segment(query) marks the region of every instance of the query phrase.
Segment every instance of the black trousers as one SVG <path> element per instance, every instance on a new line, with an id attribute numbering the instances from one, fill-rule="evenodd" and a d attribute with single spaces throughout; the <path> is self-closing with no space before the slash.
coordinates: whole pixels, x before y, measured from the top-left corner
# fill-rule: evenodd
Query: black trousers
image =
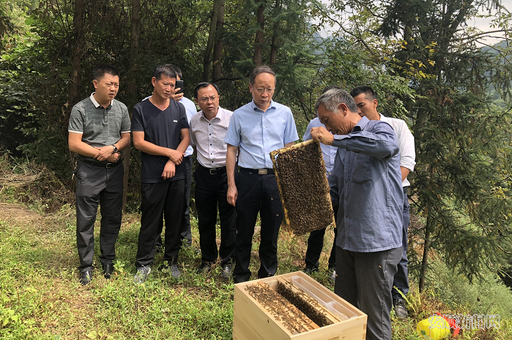
<path id="1" fill-rule="evenodd" d="M 194 174 L 195 181 L 195 199 L 198 216 L 198 225 L 200 237 L 200 245 L 203 262 L 212 263 L 216 261 L 220 254 L 221 265 L 233 263 L 236 230 L 235 226 L 236 220 L 236 209 L 227 202 L 227 176 L 225 167 L 215 170 L 208 169 L 198 164 Z M 221 229 L 221 238 L 220 249 L 217 248 L 216 235 L 217 213 L 217 205 L 219 213 Z"/>
<path id="2" fill-rule="evenodd" d="M 308 245 L 305 258 L 306 268 L 313 269 L 318 269 L 319 265 L 320 256 L 322 251 L 325 232 L 327 228 L 322 228 L 324 229 L 316 230 L 310 233 L 308 240 Z M 335 269 L 335 260 L 336 254 L 335 247 L 337 232 L 337 228 L 335 227 L 334 230 L 334 238 L 328 262 L 328 269 Z M 337 212 L 338 208 L 333 203 L 333 208 L 335 219 L 335 226 L 337 226 Z"/>
<path id="3" fill-rule="evenodd" d="M 313 231 L 308 239 L 308 246 L 305 258 L 306 268 L 318 270 L 319 266 L 319 262 L 321 253 L 323 248 L 324 238 L 326 228 L 321 229 Z M 328 269 L 335 269 L 335 245 L 337 232 L 337 228 L 334 228 L 334 238 L 330 254 L 328 261 Z"/>
<path id="4" fill-rule="evenodd" d="M 76 200 L 77 230 L 76 229 L 77 242 L 77 246 L 80 262 L 79 271 L 93 270 L 94 243 L 94 225 L 96 218 L 98 203 L 100 204 L 101 213 L 100 248 L 101 253 L 100 260 L 103 265 L 111 264 L 115 257 L 115 244 L 120 230 L 122 215 L 122 202 L 124 169 L 122 164 L 109 168 L 101 167 L 86 163 L 79 160 L 76 175 L 77 179 Z"/>
<path id="5" fill-rule="evenodd" d="M 185 165 L 186 171 L 186 183 L 184 199 L 184 208 L 182 230 L 180 234 L 180 238 L 181 242 L 185 241 L 187 245 L 192 245 L 192 239 L 190 223 L 190 197 L 192 181 L 192 156 L 182 158 Z M 161 235 L 163 228 L 163 219 L 159 226 L 159 230 L 157 234 L 156 243 L 156 247 L 162 247 L 163 243 Z"/>
<path id="6" fill-rule="evenodd" d="M 155 251 L 155 244 L 160 228 L 162 221 L 162 213 L 165 219 L 165 251 L 163 260 L 169 262 L 169 264 L 176 264 L 181 246 L 180 234 L 182 229 L 183 217 L 182 218 L 184 201 L 183 197 L 185 193 L 185 179 L 173 181 L 168 180 L 158 183 L 142 183 L 142 208 L 141 227 L 139 235 L 137 252 L 135 265 L 138 267 L 149 265 L 153 262 Z"/>
<path id="7" fill-rule="evenodd" d="M 260 175 L 256 172 L 241 168 L 236 179 L 238 192 L 238 197 L 236 203 L 237 218 L 236 223 L 235 259 L 236 263 L 233 274 L 235 282 L 243 282 L 249 280 L 251 275 L 249 268 L 251 253 L 253 233 L 258 213 L 260 213 L 261 225 L 259 255 L 261 264 L 258 273 L 258 277 L 262 278 L 275 275 L 277 268 L 277 243 L 279 231 L 283 216 L 283 211 L 276 179 L 274 174 Z"/>

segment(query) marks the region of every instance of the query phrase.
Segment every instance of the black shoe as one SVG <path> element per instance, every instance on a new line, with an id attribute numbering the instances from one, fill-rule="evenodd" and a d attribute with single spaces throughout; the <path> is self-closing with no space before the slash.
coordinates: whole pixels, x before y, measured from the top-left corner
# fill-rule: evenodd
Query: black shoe
<path id="1" fill-rule="evenodd" d="M 318 267 L 305 267 L 303 271 L 305 273 L 309 275 L 310 275 L 314 272 L 318 272 Z"/>
<path id="2" fill-rule="evenodd" d="M 199 268 L 197 269 L 197 273 L 200 274 L 204 274 L 208 273 L 211 269 L 211 265 L 210 264 L 206 262 L 202 262 Z"/>
<path id="3" fill-rule="evenodd" d="M 90 269 L 89 271 L 85 271 L 81 272 L 80 283 L 84 286 L 88 284 L 92 281 L 92 272 Z"/>
<path id="4" fill-rule="evenodd" d="M 110 279 L 112 274 L 114 270 L 114 268 L 113 264 L 106 264 L 104 265 L 103 266 L 104 276 L 106 279 Z"/>
<path id="5" fill-rule="evenodd" d="M 221 276 L 222 278 L 227 279 L 231 278 L 233 274 L 232 269 L 232 265 L 226 264 L 222 266 L 221 272 Z"/>
<path id="6" fill-rule="evenodd" d="M 393 304 L 396 316 L 401 319 L 405 319 L 408 318 L 408 313 L 404 299 L 400 298 L 396 298 L 393 300 Z"/>

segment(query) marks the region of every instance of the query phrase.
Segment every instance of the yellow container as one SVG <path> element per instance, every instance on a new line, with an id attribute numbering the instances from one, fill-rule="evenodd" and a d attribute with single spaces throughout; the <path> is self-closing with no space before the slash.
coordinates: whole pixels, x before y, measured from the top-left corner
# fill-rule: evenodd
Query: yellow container
<path id="1" fill-rule="evenodd" d="M 443 339 L 450 334 L 450 327 L 447 321 L 443 317 L 436 315 L 434 315 L 429 318 L 421 321 L 417 325 L 417 331 L 422 339 L 429 340 L 438 340 Z"/>

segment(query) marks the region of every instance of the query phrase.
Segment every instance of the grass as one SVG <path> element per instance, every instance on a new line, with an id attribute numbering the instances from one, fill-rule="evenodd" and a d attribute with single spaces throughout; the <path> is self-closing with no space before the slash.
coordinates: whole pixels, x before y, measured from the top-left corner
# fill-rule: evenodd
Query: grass
<path id="1" fill-rule="evenodd" d="M 199 265 L 197 221 L 192 217 L 193 246 L 180 251 L 181 277 L 177 280 L 154 269 L 145 284 L 137 285 L 133 284 L 134 264 L 141 215 L 133 214 L 125 215 L 116 247 L 117 257 L 115 264 L 116 271 L 111 280 L 104 279 L 98 269 L 92 283 L 83 288 L 78 281 L 74 208 L 68 204 L 58 204 L 46 193 L 42 200 L 28 196 L 24 186 L 12 187 L 0 184 L 0 338 L 5 339 L 231 339 L 232 331 L 234 286 L 232 282 L 221 280 L 219 266 L 206 275 L 199 275 L 194 271 Z M 411 277 L 411 291 L 407 297 L 410 316 L 407 320 L 396 319 L 392 311 L 394 340 L 415 340 L 420 338 L 416 333 L 416 324 L 437 312 L 454 315 L 497 314 L 501 316 L 500 329 L 465 329 L 459 340 L 512 340 L 512 294 L 493 274 L 486 274 L 483 281 L 470 283 L 464 278 L 448 270 L 439 258 L 431 260 L 426 292 L 418 293 L 415 278 Z M 307 245 L 307 236 L 295 236 L 283 230 L 280 234 L 278 247 L 279 265 L 278 274 L 301 270 Z M 334 288 L 327 274 L 327 264 L 333 233 L 328 230 L 321 260 L 321 269 L 311 276 L 329 288 Z M 259 265 L 257 251 L 260 235 L 256 231 L 253 246 L 251 269 L 256 274 Z M 99 269 L 99 227 L 97 222 L 96 235 L 95 264 Z M 31 188 L 46 188 L 42 183 L 30 182 Z M 157 254 L 153 268 L 162 262 L 162 254 Z M 31 176 L 30 172 L 24 171 L 22 176 Z"/>
<path id="2" fill-rule="evenodd" d="M 180 268 L 182 275 L 178 280 L 155 270 L 162 260 L 162 253 L 156 256 L 153 270 L 145 284 L 135 285 L 132 278 L 135 272 L 134 261 L 140 224 L 140 216 L 136 214 L 125 215 L 116 248 L 117 256 L 115 264 L 116 271 L 111 281 L 101 277 L 101 270 L 96 270 L 93 282 L 84 288 L 79 284 L 77 271 L 78 259 L 75 246 L 75 210 L 67 204 L 57 213 L 42 213 L 40 209 L 28 210 L 19 205 L 3 204 L 0 220 L 0 307 L 0 338 L 13 339 L 231 339 L 232 329 L 234 284 L 230 281 L 223 281 L 220 277 L 220 265 L 207 275 L 199 275 L 194 272 L 200 263 L 200 255 L 194 250 L 198 248 L 197 222 L 192 218 L 193 246 L 180 251 Z M 280 273 L 299 270 L 304 256 L 306 237 L 295 237 L 282 231 L 280 241 Z M 95 266 L 101 268 L 98 257 L 99 251 L 99 226 L 97 221 L 96 229 Z M 256 234 L 252 263 L 253 272 L 258 271 L 257 246 L 258 234 Z M 329 285 L 327 273 L 317 273 L 317 279 Z"/>

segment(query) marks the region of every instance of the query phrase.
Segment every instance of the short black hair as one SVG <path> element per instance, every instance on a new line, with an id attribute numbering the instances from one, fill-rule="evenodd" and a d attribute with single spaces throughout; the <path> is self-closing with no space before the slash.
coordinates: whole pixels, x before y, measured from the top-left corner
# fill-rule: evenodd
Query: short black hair
<path id="1" fill-rule="evenodd" d="M 366 99 L 372 100 L 377 99 L 377 97 L 374 90 L 369 86 L 358 86 L 351 90 L 350 95 L 353 97 L 355 97 L 363 93 L 365 94 Z"/>
<path id="2" fill-rule="evenodd" d="M 105 74 L 109 74 L 113 76 L 119 76 L 119 74 L 118 70 L 114 66 L 107 64 L 102 64 L 97 67 L 96 68 L 93 75 L 93 79 L 98 80 L 98 81 L 102 78 L 103 78 Z"/>
<path id="3" fill-rule="evenodd" d="M 168 76 L 168 77 L 172 78 L 176 78 L 176 74 L 174 70 L 172 65 L 168 64 L 163 64 L 165 65 L 160 65 L 156 67 L 155 71 L 153 76 L 158 80 L 160 79 L 162 75 Z"/>
<path id="4" fill-rule="evenodd" d="M 171 65 L 172 68 L 176 75 L 179 76 L 180 79 L 183 79 L 182 71 L 181 70 L 178 66 L 174 65 Z"/>
<path id="5" fill-rule="evenodd" d="M 220 95 L 220 92 L 218 87 L 215 83 L 205 82 L 201 82 L 197 84 L 194 90 L 194 96 L 197 100 L 198 95 L 198 91 L 202 88 L 205 88 L 211 85 L 212 86 L 214 87 L 217 92 L 218 95 Z"/>
<path id="6" fill-rule="evenodd" d="M 276 75 L 274 71 L 268 66 L 264 65 L 257 67 L 251 72 L 249 79 L 249 83 L 252 85 L 254 85 L 255 79 L 259 74 L 264 73 L 268 73 L 276 77 Z"/>

